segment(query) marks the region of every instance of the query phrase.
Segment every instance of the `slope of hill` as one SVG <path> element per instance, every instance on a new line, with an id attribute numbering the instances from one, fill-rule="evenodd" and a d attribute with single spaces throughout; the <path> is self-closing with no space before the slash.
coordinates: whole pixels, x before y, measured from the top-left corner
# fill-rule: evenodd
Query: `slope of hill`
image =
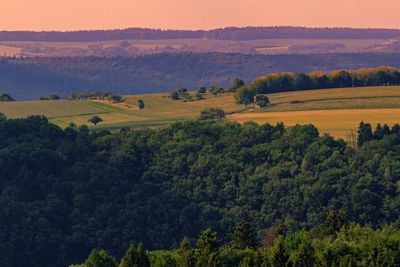
<path id="1" fill-rule="evenodd" d="M 317 126 L 321 133 L 328 133 L 336 137 L 346 138 L 350 132 L 355 130 L 362 120 L 371 122 L 374 127 L 377 123 L 395 124 L 400 121 L 400 87 L 376 87 L 329 89 L 306 91 L 300 91 L 270 94 L 271 105 L 262 109 L 245 109 L 245 106 L 236 104 L 233 94 L 224 94 L 220 96 L 207 95 L 205 100 L 188 102 L 174 101 L 168 98 L 168 94 L 157 94 L 129 95 L 124 97 L 128 108 L 121 105 L 117 106 L 110 103 L 90 101 L 40 101 L 0 103 L 0 111 L 11 118 L 20 118 L 32 115 L 45 115 L 54 123 L 62 127 L 67 127 L 71 122 L 80 125 L 88 125 L 93 129 L 111 129 L 125 127 L 139 128 L 165 125 L 174 122 L 197 118 L 202 110 L 209 107 L 219 107 L 232 114 L 227 119 L 240 122 L 253 121 L 259 123 L 272 123 L 283 122 L 287 125 L 306 124 L 312 123 Z M 100 116 L 104 121 L 95 127 L 87 121 L 94 115 Z M 144 100 L 145 108 L 141 110 L 131 107 L 136 107 L 139 99 Z"/>
<path id="2" fill-rule="evenodd" d="M 380 54 L 376 53 L 364 54 L 355 53 L 351 54 L 283 55 L 252 55 L 212 53 L 208 54 L 199 54 L 185 53 L 181 54 L 163 54 L 131 58 L 102 58 L 94 57 L 72 58 L 16 58 L 0 59 L 0 92 L 6 92 L 18 100 L 31 100 L 41 96 L 56 93 L 65 96 L 72 92 L 79 92 L 87 90 L 98 91 L 112 91 L 124 94 L 133 94 L 171 91 L 183 87 L 195 90 L 201 86 L 209 86 L 213 85 L 228 86 L 234 77 L 240 77 L 247 81 L 269 72 L 282 72 L 286 71 L 299 72 L 309 72 L 317 70 L 328 71 L 334 69 L 355 69 L 363 67 L 373 67 L 384 65 L 400 67 L 400 54 Z"/>

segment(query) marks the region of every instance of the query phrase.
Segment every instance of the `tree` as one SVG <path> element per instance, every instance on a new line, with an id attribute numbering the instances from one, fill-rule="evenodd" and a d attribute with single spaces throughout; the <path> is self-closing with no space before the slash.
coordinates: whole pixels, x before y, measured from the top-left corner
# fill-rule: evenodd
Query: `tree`
<path id="1" fill-rule="evenodd" d="M 133 244 L 131 244 L 129 248 L 124 255 L 120 262 L 119 267 L 150 267 L 150 262 L 147 254 L 143 247 L 142 243 L 140 243 L 136 252 Z"/>
<path id="2" fill-rule="evenodd" d="M 134 267 L 136 262 L 137 254 L 135 250 L 135 248 L 133 244 L 131 244 L 127 251 L 125 253 L 120 262 L 119 267 Z"/>
<path id="3" fill-rule="evenodd" d="M 225 89 L 219 86 L 212 86 L 209 90 L 210 93 L 214 95 L 219 95 L 225 93 Z"/>
<path id="4" fill-rule="evenodd" d="M 179 94 L 178 92 L 171 92 L 170 94 L 170 98 L 173 100 L 179 100 L 180 99 Z"/>
<path id="5" fill-rule="evenodd" d="M 149 258 L 146 252 L 143 247 L 143 244 L 141 243 L 139 243 L 137 251 L 137 256 L 136 265 L 132 266 L 135 267 L 150 267 L 150 263 Z"/>
<path id="6" fill-rule="evenodd" d="M 206 94 L 207 92 L 207 91 L 206 87 L 202 86 L 204 87 L 200 87 L 198 90 L 198 93 L 201 94 Z"/>
<path id="7" fill-rule="evenodd" d="M 0 102 L 13 102 L 15 101 L 9 94 L 3 93 L 1 94 L 0 95 Z"/>
<path id="8" fill-rule="evenodd" d="M 300 73 L 295 75 L 295 79 L 296 89 L 299 90 L 305 90 L 312 89 L 313 87 L 313 81 L 310 76 L 303 73 Z"/>
<path id="9" fill-rule="evenodd" d="M 6 121 L 7 119 L 6 115 L 0 112 L 0 122 Z"/>
<path id="10" fill-rule="evenodd" d="M 211 265 L 209 264 L 215 262 L 215 253 L 217 252 L 220 242 L 221 241 L 217 238 L 217 234 L 209 228 L 208 228 L 201 233 L 197 241 L 196 265 L 197 266 L 201 267 L 206 266 L 214 266 L 214 264 Z"/>
<path id="11" fill-rule="evenodd" d="M 209 253 L 217 251 L 218 247 L 219 247 L 220 241 L 217 237 L 217 233 L 216 232 L 211 230 L 211 228 L 207 228 L 206 230 L 202 231 L 198 238 L 197 243 L 197 247 L 199 251 Z"/>
<path id="12" fill-rule="evenodd" d="M 191 98 L 187 88 L 181 88 L 178 90 L 178 94 L 180 98 L 189 99 Z"/>
<path id="13" fill-rule="evenodd" d="M 231 85 L 230 91 L 234 92 L 238 89 L 244 86 L 245 84 L 245 82 L 241 79 L 237 77 L 232 81 L 232 87 Z"/>
<path id="14" fill-rule="evenodd" d="M 88 258 L 83 264 L 79 265 L 72 265 L 69 267 L 117 267 L 117 263 L 115 259 L 111 256 L 104 250 L 98 250 L 94 249 L 91 253 Z"/>
<path id="15" fill-rule="evenodd" d="M 73 92 L 69 94 L 68 99 L 71 100 L 75 100 L 79 99 L 79 95 L 76 93 Z"/>
<path id="16" fill-rule="evenodd" d="M 204 98 L 203 94 L 197 92 L 195 96 L 196 100 L 200 100 L 204 99 Z"/>
<path id="17" fill-rule="evenodd" d="M 240 221 L 235 227 L 232 234 L 231 235 L 231 239 L 230 244 L 233 248 L 240 249 L 253 248 L 257 246 L 256 234 L 254 230 L 251 226 L 250 223 L 244 221 Z"/>
<path id="18" fill-rule="evenodd" d="M 343 88 L 344 87 L 351 87 L 352 85 L 352 78 L 348 72 L 343 70 L 337 70 L 339 71 L 334 71 L 329 74 L 329 77 L 331 86 L 336 88 L 339 87 Z"/>
<path id="19" fill-rule="evenodd" d="M 123 99 L 121 95 L 117 94 L 114 94 L 110 95 L 108 99 L 113 102 L 115 103 L 119 103 L 123 102 Z"/>
<path id="20" fill-rule="evenodd" d="M 222 109 L 218 108 L 208 108 L 201 111 L 199 120 L 222 120 L 224 117 L 225 119 L 225 113 Z"/>
<path id="21" fill-rule="evenodd" d="M 265 107 L 270 103 L 269 99 L 266 95 L 262 95 L 260 94 L 255 96 L 255 104 L 260 107 Z"/>
<path id="22" fill-rule="evenodd" d="M 331 211 L 330 211 L 327 216 L 326 220 L 323 226 L 324 226 L 324 232 L 329 235 L 336 235 L 336 233 L 340 231 L 341 228 L 345 225 L 345 221 L 343 212 Z"/>
<path id="23" fill-rule="evenodd" d="M 236 100 L 237 103 L 240 104 L 248 105 L 252 103 L 253 103 L 255 95 L 257 94 L 257 91 L 255 89 L 247 87 L 243 87 L 239 88 L 235 96 Z"/>
<path id="24" fill-rule="evenodd" d="M 103 122 L 103 119 L 96 115 L 94 116 L 87 121 L 90 122 L 94 124 L 95 125 L 96 125 L 101 122 Z"/>
<path id="25" fill-rule="evenodd" d="M 182 241 L 180 245 L 180 247 L 177 252 L 179 257 L 177 262 L 177 266 L 180 267 L 190 267 L 194 266 L 195 262 L 195 259 L 193 249 L 191 248 L 189 239 L 185 237 Z"/>
<path id="26" fill-rule="evenodd" d="M 358 132 L 357 143 L 358 147 L 360 147 L 366 142 L 373 140 L 373 136 L 371 124 L 367 123 L 365 123 L 362 121 L 359 126 Z"/>
<path id="27" fill-rule="evenodd" d="M 49 100 L 60 100 L 60 96 L 56 94 L 52 94 L 49 96 Z"/>
<path id="28" fill-rule="evenodd" d="M 143 100 L 139 99 L 138 101 L 138 105 L 139 109 L 144 109 L 145 105 Z"/>

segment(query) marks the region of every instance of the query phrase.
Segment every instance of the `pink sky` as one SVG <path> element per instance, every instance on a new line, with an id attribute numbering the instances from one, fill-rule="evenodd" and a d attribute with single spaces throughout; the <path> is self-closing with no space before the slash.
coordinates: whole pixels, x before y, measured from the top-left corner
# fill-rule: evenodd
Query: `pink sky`
<path id="1" fill-rule="evenodd" d="M 267 26 L 284 25 L 326 27 L 361 27 L 400 28 L 400 0 L 5 0 L 7 3 L 1 3 L 0 30 L 64 30 L 87 29 L 102 29 L 136 27 L 191 29 L 206 29 L 230 26 Z"/>

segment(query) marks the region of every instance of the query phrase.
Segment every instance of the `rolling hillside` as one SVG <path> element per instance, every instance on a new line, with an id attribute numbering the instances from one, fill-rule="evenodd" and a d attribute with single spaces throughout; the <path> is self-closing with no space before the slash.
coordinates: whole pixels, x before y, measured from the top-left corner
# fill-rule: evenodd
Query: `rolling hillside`
<path id="1" fill-rule="evenodd" d="M 111 58 L 89 57 L 61 57 L 45 58 L 41 57 L 29 58 L 0 58 L 0 93 L 7 93 L 17 100 L 31 100 L 43 96 L 56 93 L 64 97 L 72 92 L 93 91 L 111 91 L 123 94 L 141 94 L 146 93 L 169 92 L 184 87 L 195 90 L 202 86 L 229 86 L 235 77 L 239 77 L 248 82 L 266 73 L 283 72 L 307 73 L 318 70 L 327 71 L 338 69 L 356 69 L 364 67 L 390 66 L 400 67 L 400 54 L 379 53 L 327 54 L 305 55 L 252 55 L 217 53 L 201 54 L 182 53 L 178 54 L 162 54 L 139 57 L 121 57 Z"/>
<path id="2" fill-rule="evenodd" d="M 125 96 L 127 106 L 93 101 L 39 101 L 0 103 L 0 112 L 4 113 L 11 118 L 25 117 L 31 115 L 45 115 L 54 123 L 64 128 L 71 123 L 79 125 L 89 125 L 88 119 L 94 115 L 98 115 L 105 121 L 97 126 L 89 126 L 95 129 L 110 129 L 124 127 L 142 127 L 159 126 L 178 121 L 197 118 L 201 110 L 207 107 L 219 107 L 232 114 L 227 119 L 240 122 L 253 121 L 260 123 L 276 123 L 281 121 L 288 125 L 313 123 L 318 127 L 321 133 L 328 133 L 341 138 L 346 138 L 350 131 L 356 129 L 361 120 L 367 121 L 373 124 L 380 123 L 394 124 L 400 121 L 400 87 L 368 87 L 362 88 L 325 89 L 321 90 L 291 92 L 270 94 L 271 105 L 264 109 L 247 109 L 242 105 L 236 105 L 233 94 L 227 94 L 220 96 L 207 95 L 206 99 L 192 102 L 173 101 L 168 98 L 168 94 L 150 94 Z M 144 101 L 145 107 L 142 111 L 135 107 L 139 99 Z"/>

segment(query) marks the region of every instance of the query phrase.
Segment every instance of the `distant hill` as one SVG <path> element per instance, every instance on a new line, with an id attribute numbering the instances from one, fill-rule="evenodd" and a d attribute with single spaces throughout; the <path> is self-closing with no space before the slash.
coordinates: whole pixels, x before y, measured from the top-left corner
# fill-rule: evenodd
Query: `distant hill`
<path id="1" fill-rule="evenodd" d="M 309 72 L 318 70 L 329 71 L 335 69 L 356 69 L 364 67 L 374 67 L 382 65 L 400 67 L 400 54 L 386 54 L 372 53 L 297 55 L 252 55 L 217 53 L 202 54 L 186 53 L 179 54 L 164 54 L 136 57 L 117 57 L 111 58 L 89 57 L 60 57 L 46 58 L 42 57 L 22 58 L 0 58 L 0 93 L 8 93 L 18 100 L 27 100 L 54 93 L 66 96 L 71 92 L 90 90 L 97 91 L 113 91 L 125 94 L 129 94 L 172 91 L 184 86 L 190 89 L 213 85 L 228 86 L 233 78 L 240 77 L 248 82 L 261 75 L 272 72 L 282 72 L 286 71 L 299 72 Z"/>
<path id="2" fill-rule="evenodd" d="M 0 31 L 0 41 L 31 41 L 54 42 L 99 41 L 119 40 L 128 39 L 183 39 L 204 38 L 218 40 L 249 40 L 268 39 L 272 38 L 277 39 L 354 39 L 391 39 L 400 37 L 400 30 L 394 29 L 364 29 L 342 28 L 316 28 L 294 27 L 245 27 L 243 28 L 229 27 L 228 28 L 216 29 L 207 31 L 201 30 L 194 31 L 186 30 L 163 30 L 157 29 L 135 28 L 108 30 L 72 31 L 67 32 L 45 31 L 41 32 L 27 31 Z"/>

